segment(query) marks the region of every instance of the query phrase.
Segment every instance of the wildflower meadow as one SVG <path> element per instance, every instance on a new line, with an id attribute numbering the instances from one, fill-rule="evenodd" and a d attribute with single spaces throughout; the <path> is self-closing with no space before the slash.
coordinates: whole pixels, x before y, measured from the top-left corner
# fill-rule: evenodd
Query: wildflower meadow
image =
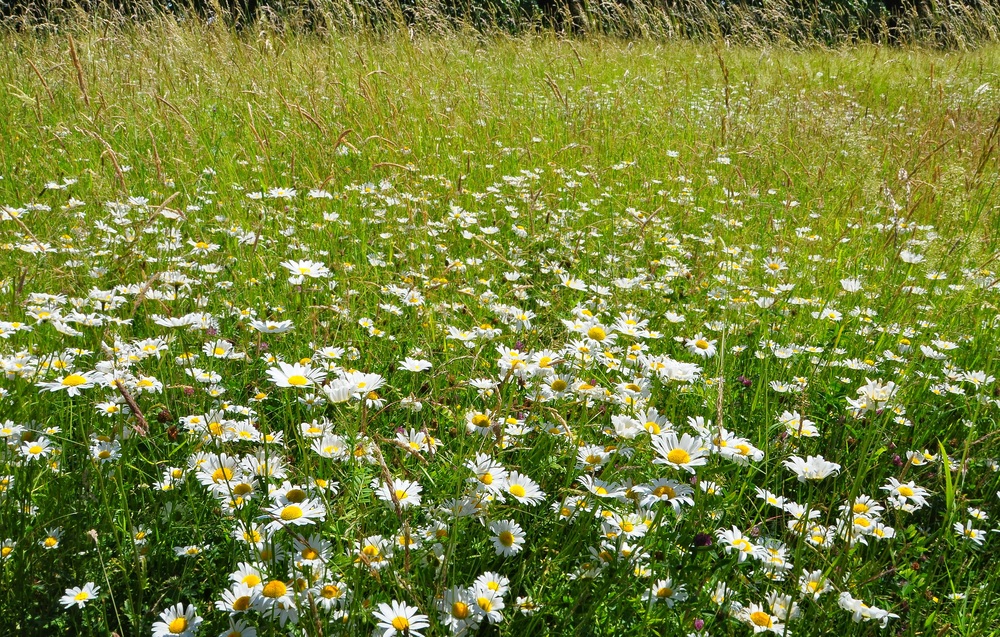
<path id="1" fill-rule="evenodd" d="M 0 601 L 0 635 L 237 636 L 831 635 L 991 635 L 1000 630 L 1000 387 L 995 379 L 1000 341 L 999 50 L 739 47 L 717 43 L 463 34 L 308 34 L 164 19 L 146 24 L 0 35 Z"/>

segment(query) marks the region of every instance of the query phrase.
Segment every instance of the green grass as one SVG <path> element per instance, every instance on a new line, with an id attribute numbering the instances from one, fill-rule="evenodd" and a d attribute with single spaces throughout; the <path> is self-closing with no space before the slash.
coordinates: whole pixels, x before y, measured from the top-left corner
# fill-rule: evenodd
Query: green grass
<path id="1" fill-rule="evenodd" d="M 837 600 L 841 592 L 895 614 L 884 631 L 910 635 L 992 635 L 1000 621 L 994 559 L 1000 513 L 996 390 L 1000 219 L 996 189 L 1000 102 L 997 48 L 958 53 L 876 48 L 798 51 L 609 40 L 318 37 L 262 32 L 258 38 L 192 24 L 159 23 L 129 32 L 89 30 L 43 37 L 5 35 L 0 50 L 0 206 L 0 364 L 0 420 L 16 426 L 2 457 L 8 481 L 0 507 L 0 539 L 13 541 L 1 565 L 0 634 L 149 635 L 162 612 L 179 602 L 197 606 L 203 635 L 227 634 L 227 614 L 214 608 L 241 562 L 258 562 L 263 582 L 313 583 L 290 598 L 302 635 L 370 634 L 378 604 L 401 600 L 429 617 L 428 635 L 446 635 L 437 599 L 491 571 L 510 579 L 502 621 L 472 634 L 690 634 L 751 634 L 749 614 L 772 593 L 791 595 L 801 614 L 784 623 L 793 635 L 868 633 L 879 623 L 855 624 Z M 760 459 L 743 465 L 714 450 L 694 474 L 660 463 L 650 435 L 615 432 L 620 416 L 645 417 L 654 407 L 680 434 L 705 434 L 705 452 L 722 427 L 761 452 Z M 598 498 L 579 481 L 587 475 L 625 487 L 667 477 L 692 486 L 691 505 L 655 504 L 640 516 L 651 528 L 625 546 L 601 520 L 637 512 L 635 500 Z M 272 383 L 276 360 L 331 366 L 324 384 L 335 386 L 339 371 L 358 370 L 383 377 L 376 405 L 359 399 L 310 406 L 307 391 Z M 448 514 L 451 499 L 474 503 L 469 464 L 479 452 L 529 477 L 545 492 L 538 505 L 482 497 L 478 517 Z M 234 535 L 266 523 L 283 479 L 304 487 L 326 518 L 319 524 L 276 529 L 266 559 Z M 283 463 L 285 479 L 235 474 L 254 489 L 235 512 L 198 481 L 221 455 Z M 891 538 L 850 543 L 835 527 L 861 495 L 875 499 Z M 357 557 L 356 543 L 378 534 L 392 541 L 408 529 L 423 541 L 377 570 Z M 809 508 L 831 536 L 824 548 L 789 526 L 792 514 L 754 497 L 758 487 Z M 734 527 L 761 548 L 781 542 L 785 572 L 725 551 L 716 532 Z M 299 424 L 325 420 L 350 450 L 365 436 L 368 452 L 339 461 L 316 453 Z M 534 363 L 507 372 L 498 346 L 548 355 L 569 386 L 556 396 L 542 392 L 554 378 Z M 688 380 L 671 380 L 627 356 L 643 343 L 649 355 L 700 366 Z M 222 429 L 280 437 L 275 444 L 224 439 L 189 419 L 223 408 Z M 374 493 L 385 476 L 419 482 L 422 502 L 412 508 Z M 909 513 L 887 505 L 890 478 L 928 490 L 926 504 Z M 898 385 L 887 403 L 856 414 L 848 406 L 868 379 Z M 799 481 L 784 461 L 820 455 L 841 468 L 819 481 Z M 513 519 L 525 533 L 520 553 L 498 556 L 489 525 Z M 294 568 L 295 541 L 321 535 L 323 567 Z M 258 598 L 243 618 L 263 636 L 286 633 Z M 98 382 L 74 397 L 41 384 L 99 370 Z M 101 590 L 83 609 L 60 606 L 65 590 L 90 581 Z M 435 438 L 440 448 L 412 453 L 393 441 L 410 428 Z M 298 282 L 281 263 L 295 259 L 323 263 L 330 273 Z M 800 593 L 799 576 L 819 570 L 833 588 L 815 600 Z M 322 607 L 321 586 L 337 581 L 350 590 L 335 615 Z M 792 411 L 815 423 L 817 437 L 798 437 L 778 419 Z M 652 583 L 669 577 L 683 601 L 647 603 Z M 953 530 L 971 520 L 970 506 L 984 513 L 982 546 Z M 250 312 L 262 320 L 293 321 L 289 332 L 264 335 L 250 327 Z M 156 318 L 201 314 L 212 329 L 168 327 Z M 610 454 L 596 471 L 577 466 L 584 443 Z M 658 334 L 634 337 L 614 321 L 627 312 Z M 245 359 L 211 358 L 202 348 L 219 338 Z M 684 346 L 700 334 L 718 351 L 704 358 Z M 52 444 L 44 460 L 24 455 L 42 437 Z M 118 445 L 104 463 L 91 450 L 102 439 Z M 466 426 L 476 413 L 494 424 L 481 435 Z M 403 370 L 405 357 L 431 361 L 427 372 Z M 583 498 L 572 520 L 558 514 L 568 498 Z M 184 481 L 162 490 L 169 468 L 179 468 Z M 56 548 L 39 545 L 56 526 L 64 533 Z M 186 372 L 194 367 L 219 374 L 206 384 Z M 935 456 L 920 467 L 906 460 L 909 450 Z M 448 333 L 478 328 L 468 347 Z M 724 605 L 712 598 L 722 583 L 731 589 Z M 533 614 L 518 610 L 523 596 L 540 606 Z M 560 274 L 582 281 L 587 290 L 564 286 Z M 296 188 L 289 198 L 266 196 L 274 188 Z M 325 347 L 345 348 L 341 358 L 324 359 Z M 316 477 L 340 484 L 327 491 L 313 486 Z M 199 554 L 179 557 L 174 548 L 194 545 Z M 862 289 L 848 292 L 840 280 L 857 278 Z M 97 413 L 107 401 L 119 406 L 115 416 Z M 476 391 L 475 379 L 494 380 L 493 389 Z M 575 344 L 586 343 L 594 358 L 580 358 Z"/>

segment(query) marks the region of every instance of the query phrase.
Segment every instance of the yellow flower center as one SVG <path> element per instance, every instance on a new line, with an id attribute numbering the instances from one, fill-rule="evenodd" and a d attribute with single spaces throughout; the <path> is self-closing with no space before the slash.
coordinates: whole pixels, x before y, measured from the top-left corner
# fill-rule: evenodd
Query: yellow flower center
<path id="1" fill-rule="evenodd" d="M 492 602 L 489 598 L 483 597 L 478 597 L 477 602 L 478 606 L 485 612 L 487 613 L 491 612 L 492 608 Z"/>
<path id="2" fill-rule="evenodd" d="M 302 550 L 301 554 L 303 559 L 309 560 L 313 560 L 318 559 L 319 555 L 318 551 L 311 547 L 307 547 Z"/>
<path id="3" fill-rule="evenodd" d="M 82 385 L 87 383 L 87 379 L 81 375 L 75 374 L 71 374 L 62 379 L 62 385 L 69 387 L 74 387 Z"/>
<path id="4" fill-rule="evenodd" d="M 234 600 L 232 606 L 233 610 L 238 611 L 245 611 L 249 608 L 251 600 L 250 596 L 243 596 Z"/>
<path id="5" fill-rule="evenodd" d="M 654 489 L 653 494 L 658 497 L 662 497 L 665 495 L 669 498 L 674 498 L 676 494 L 675 490 L 669 486 L 663 485 Z"/>
<path id="6" fill-rule="evenodd" d="M 403 631 L 409 628 L 410 624 L 407 618 L 402 616 L 398 616 L 393 619 L 391 623 L 392 627 L 398 631 Z"/>
<path id="7" fill-rule="evenodd" d="M 301 508 L 295 505 L 288 505 L 281 510 L 280 518 L 285 521 L 291 521 L 302 517 L 303 513 Z"/>
<path id="8" fill-rule="evenodd" d="M 287 383 L 292 386 L 305 386 L 309 383 L 308 379 L 304 376 L 295 374 L 287 378 Z"/>
<path id="9" fill-rule="evenodd" d="M 506 547 L 511 547 L 514 543 L 515 538 L 513 534 L 509 531 L 504 531 L 500 533 L 498 538 L 501 544 L 502 544 Z"/>
<path id="10" fill-rule="evenodd" d="M 914 490 L 907 486 L 900 486 L 898 489 L 898 493 L 902 496 L 906 497 L 910 497 L 914 495 Z"/>
<path id="11" fill-rule="evenodd" d="M 667 455 L 667 460 L 674 464 L 680 465 L 687 464 L 691 459 L 690 454 L 685 450 L 681 448 L 673 448 Z"/>
<path id="12" fill-rule="evenodd" d="M 43 451 L 43 447 L 37 444 L 30 447 L 29 448 L 29 453 L 33 455 L 38 454 L 39 454 Z"/>
<path id="13" fill-rule="evenodd" d="M 493 483 L 494 479 L 491 473 L 487 472 L 482 474 L 478 477 L 480 482 L 486 485 L 490 485 Z"/>
<path id="14" fill-rule="evenodd" d="M 90 598 L 90 593 L 84 590 L 82 590 L 74 596 L 74 600 L 78 601 L 82 601 L 86 600 Z"/>
<path id="15" fill-rule="evenodd" d="M 757 611 L 750 614 L 750 620 L 754 625 L 764 627 L 771 627 L 773 622 L 770 615 L 761 611 Z"/>
<path id="16" fill-rule="evenodd" d="M 673 593 L 672 589 L 669 587 L 663 587 L 657 590 L 656 594 L 658 598 L 667 598 L 672 597 Z"/>
<path id="17" fill-rule="evenodd" d="M 287 591 L 287 587 L 283 582 L 276 580 L 272 580 L 263 587 L 262 594 L 263 596 L 271 598 L 278 598 L 284 596 Z"/>
<path id="18" fill-rule="evenodd" d="M 232 470 L 227 467 L 220 467 L 213 471 L 211 477 L 213 482 L 217 483 L 221 481 L 227 481 L 231 479 L 234 474 Z"/>
<path id="19" fill-rule="evenodd" d="M 305 491 L 301 489 L 290 489 L 285 495 L 286 499 L 291 502 L 296 503 L 301 503 L 306 499 L 307 495 Z"/>
<path id="20" fill-rule="evenodd" d="M 255 587 L 261 583 L 261 578 L 255 574 L 252 573 L 245 576 L 242 581 L 248 586 L 252 588 Z"/>
<path id="21" fill-rule="evenodd" d="M 557 379 L 552 382 L 550 387 L 554 391 L 560 392 L 565 390 L 568 386 L 566 381 L 562 379 Z"/>
<path id="22" fill-rule="evenodd" d="M 333 599 L 341 597 L 341 591 L 338 586 L 332 585 L 326 585 L 321 588 L 320 593 L 321 596 L 326 599 Z"/>
<path id="23" fill-rule="evenodd" d="M 526 490 L 522 485 L 518 484 L 514 484 L 509 487 L 509 492 L 516 497 L 524 497 L 526 494 Z"/>
<path id="24" fill-rule="evenodd" d="M 853 505 L 852 509 L 855 514 L 863 514 L 869 512 L 869 506 L 863 503 L 858 502 Z"/>
<path id="25" fill-rule="evenodd" d="M 598 341 L 603 341 L 607 336 L 605 330 L 598 326 L 594 326 L 589 329 L 586 335 L 593 340 Z"/>
<path id="26" fill-rule="evenodd" d="M 704 339 L 699 339 L 695 342 L 695 346 L 699 349 L 706 350 L 709 348 L 709 342 Z"/>
<path id="27" fill-rule="evenodd" d="M 46 548 L 53 548 L 58 544 L 58 540 L 52 536 L 45 538 L 43 543 Z"/>
<path id="28" fill-rule="evenodd" d="M 468 605 L 462 602 L 458 601 L 453 603 L 451 608 L 451 612 L 452 616 L 458 619 L 464 619 L 468 618 L 470 614 L 470 610 Z"/>
<path id="29" fill-rule="evenodd" d="M 181 634 L 187 629 L 188 625 L 188 621 L 186 617 L 177 617 L 168 624 L 168 629 L 170 633 L 175 634 Z"/>
<path id="30" fill-rule="evenodd" d="M 471 421 L 474 426 L 481 427 L 486 427 L 490 425 L 490 421 L 489 417 L 483 414 L 477 414 L 472 417 Z"/>

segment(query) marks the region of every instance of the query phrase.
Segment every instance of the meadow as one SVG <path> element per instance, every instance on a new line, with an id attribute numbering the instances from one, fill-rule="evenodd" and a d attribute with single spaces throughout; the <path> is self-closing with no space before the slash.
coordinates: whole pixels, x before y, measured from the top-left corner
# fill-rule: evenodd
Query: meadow
<path id="1" fill-rule="evenodd" d="M 1000 590 L 995 559 L 1000 501 L 997 353 L 1000 342 L 1000 202 L 996 189 L 1000 135 L 1000 48 L 942 51 L 868 46 L 800 49 L 548 36 L 307 35 L 163 20 L 140 27 L 97 26 L 0 37 L 0 433 L 0 630 L 2 635 L 656 635 L 991 635 L 1000 627 Z"/>

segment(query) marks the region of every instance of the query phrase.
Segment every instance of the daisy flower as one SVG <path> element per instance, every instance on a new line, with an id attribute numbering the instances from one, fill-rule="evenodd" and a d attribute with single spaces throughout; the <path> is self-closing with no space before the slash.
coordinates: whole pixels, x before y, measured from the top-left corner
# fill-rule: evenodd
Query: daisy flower
<path id="1" fill-rule="evenodd" d="M 431 369 L 432 365 L 429 361 L 421 359 L 416 359 L 408 357 L 398 364 L 403 369 L 412 372 L 422 372 Z"/>
<path id="2" fill-rule="evenodd" d="M 889 478 L 888 483 L 880 488 L 890 493 L 891 498 L 890 503 L 894 504 L 902 503 L 911 504 L 921 507 L 927 505 L 927 497 L 931 494 L 925 489 L 918 486 L 912 481 L 906 483 L 902 483 L 895 478 Z"/>
<path id="3" fill-rule="evenodd" d="M 255 588 L 243 582 L 237 582 L 230 588 L 223 591 L 221 595 L 221 599 L 215 602 L 216 609 L 223 612 L 227 612 L 231 615 L 235 615 L 249 610 L 255 593 Z"/>
<path id="4" fill-rule="evenodd" d="M 221 633 L 220 637 L 257 637 L 257 629 L 248 625 L 244 620 L 230 617 L 228 628 Z"/>
<path id="5" fill-rule="evenodd" d="M 504 596 L 508 591 L 510 582 L 508 578 L 494 572 L 488 571 L 477 577 L 473 584 L 473 590 L 489 589 L 494 592 L 499 596 Z"/>
<path id="6" fill-rule="evenodd" d="M 647 593 L 646 598 L 650 603 L 663 602 L 671 609 L 677 602 L 686 600 L 688 596 L 684 589 L 684 585 L 678 586 L 674 586 L 671 577 L 654 582 Z"/>
<path id="7" fill-rule="evenodd" d="M 293 328 L 293 323 L 291 320 L 277 321 L 270 321 L 252 320 L 249 324 L 251 328 L 261 333 L 274 334 L 278 334 L 288 332 Z"/>
<path id="8" fill-rule="evenodd" d="M 701 334 L 697 334 L 692 338 L 685 340 L 685 346 L 689 353 L 706 358 L 712 358 L 716 353 L 716 340 L 709 340 Z"/>
<path id="9" fill-rule="evenodd" d="M 986 535 L 983 531 L 973 528 L 971 520 L 964 524 L 957 522 L 952 526 L 957 535 L 978 545 L 982 545 Z"/>
<path id="10" fill-rule="evenodd" d="M 351 591 L 342 581 L 328 581 L 319 583 L 314 590 L 314 595 L 318 604 L 325 610 L 330 610 L 336 608 L 344 608 L 349 603 L 352 596 Z"/>
<path id="11" fill-rule="evenodd" d="M 743 562 L 749 557 L 759 557 L 763 555 L 763 549 L 747 539 L 737 527 L 734 526 L 729 530 L 720 529 L 716 531 L 716 535 L 726 552 L 736 552 L 738 556 L 738 561 Z"/>
<path id="12" fill-rule="evenodd" d="M 160 621 L 154 623 L 152 629 L 152 637 L 193 637 L 204 619 L 197 614 L 197 608 L 193 605 L 185 607 L 183 603 L 179 602 L 160 613 Z"/>
<path id="13" fill-rule="evenodd" d="M 39 541 L 40 546 L 47 550 L 58 548 L 61 539 L 63 534 L 61 527 L 57 527 L 53 528 L 46 529 L 46 535 L 43 539 Z"/>
<path id="14" fill-rule="evenodd" d="M 28 459 L 36 459 L 43 458 L 52 453 L 53 449 L 49 440 L 41 435 L 37 440 L 23 443 L 19 449 L 21 454 Z"/>
<path id="15" fill-rule="evenodd" d="M 487 454 L 478 453 L 475 459 L 467 461 L 465 466 L 473 472 L 474 476 L 466 479 L 467 482 L 472 484 L 479 490 L 483 490 L 495 494 L 502 492 L 507 482 L 508 472 L 504 466 Z"/>
<path id="16" fill-rule="evenodd" d="M 685 433 L 679 439 L 673 431 L 663 435 L 652 437 L 652 445 L 659 457 L 653 460 L 654 464 L 665 464 L 673 468 L 686 470 L 692 474 L 696 473 L 693 467 L 704 465 L 708 462 L 704 452 L 705 446 L 701 438 L 691 436 Z"/>
<path id="17" fill-rule="evenodd" d="M 693 490 L 689 485 L 668 479 L 657 479 L 646 485 L 642 485 L 641 490 L 642 496 L 641 505 L 647 507 L 658 502 L 666 502 L 678 513 L 683 505 L 693 506 L 694 502 L 692 498 Z"/>
<path id="18" fill-rule="evenodd" d="M 802 594 L 806 596 L 811 596 L 816 600 L 824 593 L 832 590 L 832 584 L 823 574 L 823 570 L 815 570 L 813 571 L 804 571 L 799 579 L 799 588 Z"/>
<path id="19" fill-rule="evenodd" d="M 545 494 L 533 480 L 517 471 L 513 471 L 508 475 L 505 493 L 511 496 L 519 502 L 525 504 L 533 506 L 539 503 L 545 498 Z"/>
<path id="20" fill-rule="evenodd" d="M 796 474 L 800 482 L 815 481 L 821 480 L 831 475 L 838 475 L 841 467 L 841 465 L 827 461 L 821 456 L 810 456 L 805 460 L 796 456 L 792 456 L 783 462 L 784 465 Z"/>
<path id="21" fill-rule="evenodd" d="M 279 187 L 273 187 L 267 192 L 266 197 L 271 198 L 290 199 L 295 197 L 297 194 L 297 190 L 293 188 Z"/>
<path id="22" fill-rule="evenodd" d="M 72 373 L 50 382 L 39 382 L 38 384 L 43 390 L 51 392 L 62 391 L 66 391 L 69 396 L 76 396 L 80 394 L 82 389 L 88 389 L 95 386 L 97 379 L 94 373 L 90 372 L 81 373 Z"/>
<path id="23" fill-rule="evenodd" d="M 322 503 L 308 499 L 305 499 L 298 503 L 275 503 L 266 509 L 266 515 L 261 517 L 272 521 L 265 527 L 268 533 L 273 533 L 287 526 L 298 526 L 311 524 L 325 519 L 326 511 Z"/>
<path id="24" fill-rule="evenodd" d="M 289 584 L 279 579 L 275 579 L 265 582 L 260 588 L 254 589 L 254 595 L 252 601 L 253 607 L 259 611 L 264 612 L 269 611 L 277 605 L 291 603 L 293 592 Z"/>
<path id="25" fill-rule="evenodd" d="M 297 261 L 291 260 L 280 263 L 295 276 L 302 276 L 312 278 L 319 278 L 329 276 L 330 271 L 324 264 L 308 260 Z"/>
<path id="26" fill-rule="evenodd" d="M 267 373 L 273 382 L 279 387 L 307 387 L 321 382 L 325 377 L 325 372 L 320 369 L 315 369 L 307 365 L 303 365 L 298 363 L 293 364 L 289 364 L 282 362 L 278 362 L 278 368 L 268 368 Z"/>
<path id="27" fill-rule="evenodd" d="M 838 601 L 838 605 L 845 610 L 852 613 L 852 620 L 856 622 L 876 620 L 880 622 L 881 627 L 885 628 L 890 618 L 898 618 L 898 615 L 889 612 L 874 606 L 869 605 L 862 601 L 854 598 L 849 592 L 845 591 L 840 593 Z"/>
<path id="28" fill-rule="evenodd" d="M 401 510 L 413 506 L 419 506 L 421 499 L 422 486 L 417 482 L 406 480 L 393 480 L 391 485 L 383 483 L 378 479 L 374 479 L 371 485 L 378 498 L 388 503 L 392 504 L 394 501 L 393 495 Z"/>
<path id="29" fill-rule="evenodd" d="M 472 597 L 472 593 L 469 589 L 458 587 L 452 587 L 445 592 L 442 598 L 438 599 L 439 621 L 450 629 L 453 635 L 466 634 L 473 631 L 478 627 L 480 620 L 479 614 L 474 610 L 476 600 Z"/>
<path id="30" fill-rule="evenodd" d="M 410 606 L 405 603 L 393 600 L 390 604 L 380 603 L 377 609 L 372 612 L 377 622 L 377 631 L 381 631 L 382 637 L 392 637 L 396 635 L 404 635 L 404 637 L 423 637 L 421 630 L 430 626 L 427 616 L 419 613 L 419 608 Z"/>
<path id="31" fill-rule="evenodd" d="M 512 520 L 502 520 L 490 523 L 490 530 L 493 534 L 491 540 L 498 555 L 505 556 L 515 555 L 521 551 L 524 543 L 524 533 L 522 527 Z"/>
<path id="32" fill-rule="evenodd" d="M 478 586 L 473 586 L 473 593 L 475 603 L 474 610 L 479 618 L 484 619 L 489 623 L 498 623 L 503 621 L 503 616 L 501 612 L 505 606 L 502 594 L 488 587 Z"/>
<path id="33" fill-rule="evenodd" d="M 743 609 L 741 616 L 753 629 L 754 633 L 766 632 L 769 631 L 779 635 L 784 633 L 784 624 L 780 623 L 780 618 L 771 614 L 760 604 L 750 604 L 747 608 Z"/>
<path id="34" fill-rule="evenodd" d="M 88 582 L 82 587 L 67 588 L 64 595 L 59 601 L 67 608 L 71 607 L 75 605 L 81 609 L 92 599 L 97 596 L 100 588 L 92 582 Z"/>

